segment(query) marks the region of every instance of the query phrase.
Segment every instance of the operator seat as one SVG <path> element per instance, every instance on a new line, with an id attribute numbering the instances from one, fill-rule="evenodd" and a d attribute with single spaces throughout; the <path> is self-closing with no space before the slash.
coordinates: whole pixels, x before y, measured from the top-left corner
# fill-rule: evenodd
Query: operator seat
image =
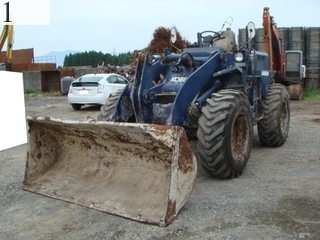
<path id="1" fill-rule="evenodd" d="M 220 47 L 226 51 L 229 52 L 233 51 L 236 47 L 236 42 L 235 33 L 229 28 L 225 29 L 227 30 L 221 32 L 220 36 L 221 38 L 216 40 L 212 42 L 212 46 L 215 47 Z"/>
<path id="2" fill-rule="evenodd" d="M 203 47 L 210 47 L 213 41 L 213 36 L 212 35 L 208 35 L 208 36 L 203 37 Z"/>

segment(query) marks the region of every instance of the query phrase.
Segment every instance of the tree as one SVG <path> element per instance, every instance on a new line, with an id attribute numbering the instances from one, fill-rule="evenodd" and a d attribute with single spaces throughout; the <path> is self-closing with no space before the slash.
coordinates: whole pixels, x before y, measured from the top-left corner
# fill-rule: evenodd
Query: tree
<path id="1" fill-rule="evenodd" d="M 163 27 L 159 27 L 154 31 L 153 36 L 153 38 L 146 49 L 148 51 L 152 52 L 153 54 L 158 53 L 162 53 L 164 48 L 168 48 L 170 52 L 177 52 L 177 49 L 183 50 L 183 49 L 191 44 L 187 41 L 183 39 L 182 38 L 178 30 L 177 33 L 177 39 L 173 47 L 170 43 L 171 37 L 171 29 Z"/>
<path id="2" fill-rule="evenodd" d="M 89 66 L 96 67 L 104 62 L 105 65 L 109 64 L 114 65 L 120 65 L 118 66 L 126 65 L 130 64 L 131 53 L 130 52 L 126 53 L 122 53 L 117 56 L 112 56 L 111 54 L 107 53 L 105 54 L 100 51 L 98 52 L 92 50 L 88 52 L 87 51 L 80 53 L 71 54 L 71 53 L 65 57 L 63 65 L 64 67 L 79 66 Z"/>

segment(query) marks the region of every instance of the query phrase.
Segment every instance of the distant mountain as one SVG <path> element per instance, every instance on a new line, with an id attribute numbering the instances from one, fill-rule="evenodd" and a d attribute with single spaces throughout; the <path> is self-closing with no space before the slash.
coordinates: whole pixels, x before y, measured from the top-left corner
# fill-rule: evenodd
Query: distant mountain
<path id="1" fill-rule="evenodd" d="M 48 53 L 44 55 L 40 56 L 36 56 L 35 59 L 35 63 L 56 63 L 56 67 L 63 66 L 64 59 L 66 55 L 73 54 L 81 51 L 69 50 L 65 50 L 67 51 L 51 51 Z"/>

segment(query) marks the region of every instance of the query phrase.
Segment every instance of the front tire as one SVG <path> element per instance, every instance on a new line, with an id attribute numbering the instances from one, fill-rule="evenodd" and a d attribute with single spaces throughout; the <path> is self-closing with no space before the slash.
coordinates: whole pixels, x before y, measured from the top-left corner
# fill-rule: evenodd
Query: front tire
<path id="1" fill-rule="evenodd" d="M 245 167 L 250 156 L 252 146 L 253 126 L 253 118 L 250 104 L 247 97 L 242 92 L 229 90 L 223 90 L 219 92 L 212 94 L 211 98 L 207 99 L 207 103 L 202 109 L 202 114 L 199 120 L 199 128 L 197 132 L 198 141 L 197 145 L 200 156 L 201 163 L 205 171 L 211 176 L 219 178 L 233 178 L 239 176 Z"/>
<path id="2" fill-rule="evenodd" d="M 264 117 L 258 123 L 258 133 L 260 141 L 264 146 L 273 147 L 278 147 L 284 144 L 288 136 L 290 121 L 290 97 L 284 85 L 278 84 L 273 84 L 269 86 L 268 93 L 266 97 L 262 99 L 262 106 Z"/>
<path id="3" fill-rule="evenodd" d="M 111 94 L 109 98 L 106 99 L 105 104 L 101 106 L 100 111 L 100 113 L 97 119 L 99 121 L 110 121 L 110 120 L 115 109 L 116 104 L 118 100 L 119 99 L 122 92 L 122 90 L 118 90 L 118 91 Z"/>

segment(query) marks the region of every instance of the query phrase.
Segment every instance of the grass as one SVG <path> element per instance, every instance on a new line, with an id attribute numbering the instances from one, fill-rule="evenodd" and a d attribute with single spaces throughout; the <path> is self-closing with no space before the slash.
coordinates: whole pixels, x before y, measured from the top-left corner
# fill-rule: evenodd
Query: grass
<path id="1" fill-rule="evenodd" d="M 309 89 L 304 90 L 303 94 L 305 99 L 309 102 L 318 103 L 320 103 L 320 89 Z"/>
<path id="2" fill-rule="evenodd" d="M 62 95 L 60 91 L 56 91 L 42 92 L 41 89 L 25 89 L 25 92 L 24 90 L 25 95 L 30 97 L 33 96 L 60 96 Z"/>

